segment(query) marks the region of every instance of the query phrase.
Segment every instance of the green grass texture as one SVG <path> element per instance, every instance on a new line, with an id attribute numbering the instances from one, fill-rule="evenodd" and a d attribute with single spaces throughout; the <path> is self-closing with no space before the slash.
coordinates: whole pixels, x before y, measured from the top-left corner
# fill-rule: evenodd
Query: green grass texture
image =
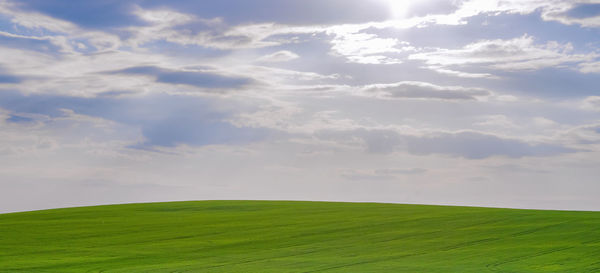
<path id="1" fill-rule="evenodd" d="M 0 272 L 128 272 L 278 272 L 409 272 L 413 273 L 434 272 L 519 272 L 600 272 L 600 212 L 554 211 L 395 204 L 277 201 L 191 201 L 179 202 L 133 204 L 57 209 L 17 213 L 0 214 Z"/>

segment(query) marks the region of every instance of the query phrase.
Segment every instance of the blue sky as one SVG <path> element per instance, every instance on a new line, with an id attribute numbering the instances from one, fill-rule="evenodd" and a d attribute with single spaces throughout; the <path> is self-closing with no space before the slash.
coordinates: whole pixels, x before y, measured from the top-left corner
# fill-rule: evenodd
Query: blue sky
<path id="1" fill-rule="evenodd" d="M 0 212 L 68 206 L 130 202 L 211 199 L 283 199 L 394 202 L 556 209 L 600 210 L 600 169 L 600 1 L 479 1 L 333 0 L 317 1 L 241 0 L 211 1 L 104 0 L 75 2 L 56 0 L 0 0 Z"/>

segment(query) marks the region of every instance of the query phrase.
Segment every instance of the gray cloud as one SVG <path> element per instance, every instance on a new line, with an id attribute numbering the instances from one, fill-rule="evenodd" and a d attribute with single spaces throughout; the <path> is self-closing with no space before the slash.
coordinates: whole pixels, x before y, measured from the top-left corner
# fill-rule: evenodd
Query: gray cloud
<path id="1" fill-rule="evenodd" d="M 27 119 L 28 115 L 47 116 L 51 119 L 59 119 L 65 117 L 65 113 L 77 114 L 109 120 L 135 128 L 140 128 L 144 139 L 130 146 L 134 148 L 147 148 L 155 146 L 172 147 L 182 144 L 197 146 L 220 144 L 234 144 L 247 143 L 263 139 L 272 134 L 270 130 L 258 128 L 237 127 L 226 121 L 233 115 L 235 110 L 217 110 L 213 105 L 216 101 L 205 98 L 170 95 L 161 95 L 138 97 L 117 98 L 113 97 L 81 98 L 62 96 L 36 95 L 26 96 L 16 92 L 0 92 L 0 107 L 17 114 L 13 114 L 7 117 L 9 122 L 20 123 L 33 120 Z M 78 133 L 84 134 L 89 133 L 82 129 Z"/>
<path id="2" fill-rule="evenodd" d="M 476 132 L 460 132 L 458 133 L 442 133 L 424 137 L 406 137 L 406 149 L 409 153 L 422 155 L 433 154 L 444 154 L 472 159 L 480 159 L 498 155 L 514 158 L 518 158 L 528 156 L 548 156 L 566 153 L 575 152 L 576 150 L 557 145 L 547 144 L 530 144 L 521 140 L 504 138 L 489 134 L 484 134 Z"/>
<path id="3" fill-rule="evenodd" d="M 316 132 L 316 136 L 323 139 L 340 141 L 355 144 L 358 139 L 365 145 L 366 150 L 370 153 L 385 154 L 394 152 L 395 148 L 401 145 L 403 142 L 402 136 L 395 131 L 389 130 L 379 130 L 375 129 L 371 130 L 363 129 L 357 129 L 353 130 L 349 130 L 345 131 L 341 130 L 323 130 Z"/>
<path id="4" fill-rule="evenodd" d="M 575 18 L 588 18 L 598 16 L 600 16 L 600 4 L 576 4 L 572 9 L 568 10 L 565 14 L 570 17 Z"/>
<path id="5" fill-rule="evenodd" d="M 440 86 L 423 82 L 406 81 L 390 84 L 380 84 L 365 86 L 364 88 L 365 92 L 370 93 L 378 94 L 384 97 L 393 98 L 433 99 L 450 100 L 475 100 L 479 97 L 489 96 L 491 93 L 486 90 L 478 88 L 468 88 L 456 86 Z"/>
<path id="6" fill-rule="evenodd" d="M 392 130 L 378 129 L 372 130 L 360 129 L 345 131 L 337 131 L 325 130 L 320 132 L 316 135 L 325 139 L 338 139 L 346 142 L 358 139 L 365 145 L 366 151 L 370 153 L 380 153 L 384 154 L 401 151 L 416 155 L 425 155 L 438 154 L 471 159 L 481 159 L 496 156 L 502 156 L 512 158 L 548 156 L 577 152 L 578 150 L 554 144 L 536 143 L 529 143 L 522 140 L 497 136 L 473 131 L 428 133 L 421 135 L 405 135 Z"/>
<path id="7" fill-rule="evenodd" d="M 14 114 L 10 114 L 8 118 L 6 118 L 6 121 L 13 123 L 27 123 L 32 122 L 35 120 L 32 118 Z"/>
<path id="8" fill-rule="evenodd" d="M 152 66 L 137 66 L 115 71 L 107 72 L 113 74 L 123 74 L 144 75 L 153 76 L 157 82 L 173 84 L 183 84 L 203 88 L 238 88 L 253 82 L 249 78 L 226 76 L 211 72 L 197 71 L 181 71 L 168 69 Z"/>
<path id="9" fill-rule="evenodd" d="M 290 24 L 321 24 L 367 22 L 377 20 L 384 20 L 389 16 L 389 12 L 384 2 L 376 2 L 357 0 L 331 0 L 327 1 L 315 0 L 293 1 L 265 0 L 259 0 L 251 2 L 247 2 L 234 0 L 222 0 L 215 2 L 208 2 L 201 5 L 192 2 L 184 1 L 176 1 L 170 4 L 170 6 L 182 12 L 190 12 L 202 17 L 211 18 L 216 16 L 224 18 L 226 21 L 234 24 L 256 22 L 278 22 Z M 164 5 L 162 1 L 147 0 L 143 4 L 149 8 L 160 7 Z M 233 9 L 230 7 L 237 7 Z"/>

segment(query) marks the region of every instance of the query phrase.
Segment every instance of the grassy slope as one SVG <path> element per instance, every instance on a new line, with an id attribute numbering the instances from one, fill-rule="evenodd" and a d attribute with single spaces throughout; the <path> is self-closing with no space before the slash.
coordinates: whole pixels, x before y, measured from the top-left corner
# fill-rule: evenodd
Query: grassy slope
<path id="1" fill-rule="evenodd" d="M 600 272 L 600 213 L 521 210 L 388 204 L 303 202 L 233 201 L 202 201 L 104 206 L 61 209 L 0 215 L 0 272 L 254 272 L 494 272 Z"/>

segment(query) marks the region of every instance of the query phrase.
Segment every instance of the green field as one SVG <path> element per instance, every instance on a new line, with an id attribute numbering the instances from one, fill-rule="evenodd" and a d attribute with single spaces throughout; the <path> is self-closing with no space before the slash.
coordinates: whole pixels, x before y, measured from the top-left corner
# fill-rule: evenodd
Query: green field
<path id="1" fill-rule="evenodd" d="M 119 205 L 73 208 L 6 214 L 0 214 L 0 272 L 260 272 L 520 272 L 600 272 L 600 212 L 543 211 L 461 207 L 360 203 L 253 201 L 199 201 Z"/>

